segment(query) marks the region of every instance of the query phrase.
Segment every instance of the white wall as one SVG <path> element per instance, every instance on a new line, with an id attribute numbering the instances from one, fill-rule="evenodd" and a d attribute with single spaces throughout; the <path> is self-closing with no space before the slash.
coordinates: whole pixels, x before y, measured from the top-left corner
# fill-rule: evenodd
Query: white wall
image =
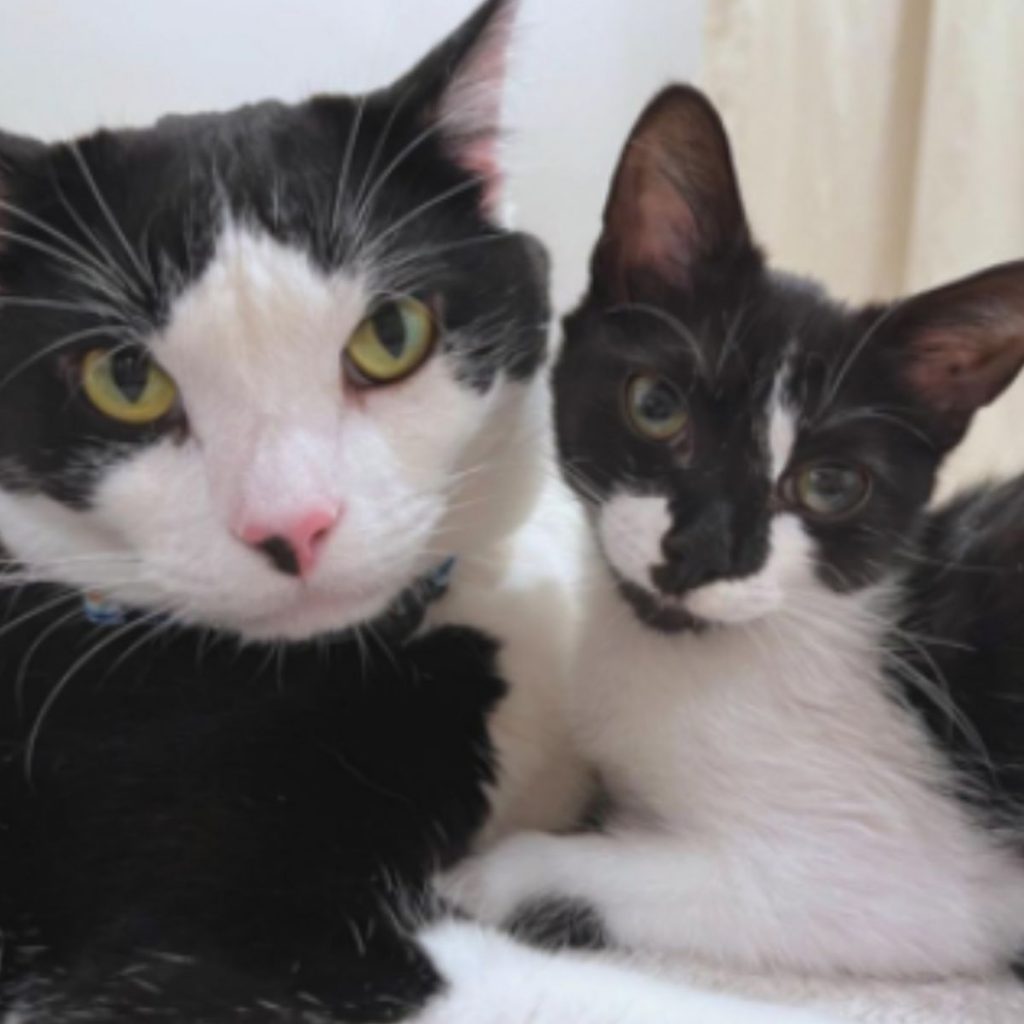
<path id="1" fill-rule="evenodd" d="M 382 84 L 399 73 L 474 7 L 471 0 L 19 0 L 0 0 L 0 127 L 53 139 L 97 126 L 145 123 L 163 112 L 222 108 L 271 96 L 293 100 L 316 91 L 357 91 Z M 704 0 L 525 0 L 523 23 L 509 103 L 511 190 L 519 224 L 540 234 L 553 248 L 556 262 L 556 299 L 562 308 L 575 299 L 581 287 L 607 181 L 627 128 L 650 93 L 672 77 L 694 77 L 699 49 Z"/>

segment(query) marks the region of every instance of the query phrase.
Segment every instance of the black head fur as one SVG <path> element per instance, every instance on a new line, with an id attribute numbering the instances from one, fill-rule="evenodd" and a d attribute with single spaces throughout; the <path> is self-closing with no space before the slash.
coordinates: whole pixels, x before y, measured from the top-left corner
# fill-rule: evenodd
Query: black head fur
<path id="1" fill-rule="evenodd" d="M 0 133 L 0 486 L 39 490 L 71 504 L 87 502 L 101 467 L 168 430 L 182 431 L 183 420 L 164 419 L 158 429 L 127 427 L 98 414 L 76 394 L 74 361 L 96 345 L 144 345 L 166 322 L 176 297 L 205 271 L 225 219 L 257 227 L 271 237 L 303 251 L 321 268 L 363 267 L 379 293 L 419 292 L 434 297 L 444 316 L 443 343 L 465 384 L 485 391 L 498 373 L 529 378 L 543 361 L 547 317 L 546 256 L 536 240 L 500 229 L 493 216 L 493 198 L 501 182 L 489 154 L 497 141 L 498 121 L 481 115 L 467 99 L 461 117 L 450 105 L 496 72 L 494 62 L 501 62 L 512 4 L 491 0 L 395 85 L 363 97 L 321 96 L 296 105 L 268 102 L 224 113 L 167 118 L 141 131 L 104 131 L 54 146 Z M 496 328 L 483 340 L 461 329 L 486 317 Z"/>
<path id="2" fill-rule="evenodd" d="M 940 289 L 894 303 L 851 308 L 830 299 L 817 285 L 772 271 L 751 238 L 724 127 L 710 103 L 693 88 L 675 86 L 659 95 L 641 116 L 623 154 L 610 193 L 588 293 L 565 322 L 565 342 L 555 373 L 558 442 L 568 481 L 593 511 L 618 490 L 667 496 L 673 522 L 662 543 L 664 561 L 652 568 L 649 589 L 624 585 L 626 595 L 650 624 L 667 628 L 694 624 L 686 618 L 665 623 L 658 595 L 680 595 L 707 582 L 753 575 L 766 563 L 770 522 L 791 503 L 786 486 L 800 467 L 823 460 L 857 467 L 870 481 L 869 497 L 853 514 L 829 521 L 804 514 L 806 528 L 817 542 L 818 571 L 827 585 L 840 590 L 862 587 L 890 571 L 915 533 L 944 455 L 961 439 L 975 411 L 1007 387 L 1024 361 L 1024 262 L 1004 265 Z M 683 396 L 689 423 L 685 436 L 667 443 L 639 438 L 623 417 L 624 388 L 639 374 L 666 380 Z M 787 466 L 772 473 L 768 434 L 772 405 L 781 405 L 792 417 L 796 434 Z"/>

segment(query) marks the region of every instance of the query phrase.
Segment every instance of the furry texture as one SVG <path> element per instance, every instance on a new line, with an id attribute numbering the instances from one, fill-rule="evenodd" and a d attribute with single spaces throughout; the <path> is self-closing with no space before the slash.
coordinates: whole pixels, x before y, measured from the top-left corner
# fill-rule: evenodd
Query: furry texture
<path id="1" fill-rule="evenodd" d="M 370 96 L 263 105 L 49 146 L 0 135 L 0 535 L 4 548 L 4 618 L 0 630 L 0 1002 L 17 1022 L 432 1021 L 661 1021 L 691 1013 L 703 1021 L 779 1022 L 789 1014 L 568 960 L 547 959 L 452 917 L 429 883 L 481 834 L 563 824 L 579 801 L 580 777 L 567 751 L 550 686 L 563 670 L 564 638 L 524 646 L 532 626 L 506 567 L 517 549 L 507 538 L 535 502 L 541 481 L 542 381 L 547 315 L 544 256 L 538 244 L 495 224 L 497 110 L 513 2 L 490 0 L 400 83 Z M 385 310 L 390 328 L 378 347 L 400 355 L 408 339 L 397 301 L 429 312 L 431 343 L 416 368 L 383 387 L 354 372 L 350 340 Z M 174 403 L 144 422 L 105 414 L 86 382 L 98 349 L 125 402 L 140 404 L 155 366 L 176 391 Z M 457 556 L 456 582 L 441 598 L 433 568 Z M 559 600 L 549 593 L 528 604 L 549 629 Z"/>
<path id="2" fill-rule="evenodd" d="M 1024 662 L 1011 625 L 1021 612 L 1020 480 L 931 516 L 925 508 L 943 455 L 962 437 L 973 412 L 1010 383 L 1024 360 L 1024 264 L 1007 265 L 887 307 L 843 308 L 813 286 L 770 272 L 750 239 L 724 131 L 708 101 L 682 86 L 656 97 L 637 125 L 616 173 L 586 299 L 566 321 L 566 343 L 555 374 L 559 444 L 567 478 L 584 501 L 596 538 L 589 603 L 571 700 L 576 735 L 610 789 L 613 809 L 601 833 L 570 836 L 522 835 L 457 870 L 451 891 L 486 919 L 501 921 L 543 896 L 590 906 L 612 940 L 633 948 L 676 951 L 744 968 L 909 976 L 986 973 L 1004 968 L 1024 949 L 1024 873 L 1019 704 L 1024 688 Z"/>

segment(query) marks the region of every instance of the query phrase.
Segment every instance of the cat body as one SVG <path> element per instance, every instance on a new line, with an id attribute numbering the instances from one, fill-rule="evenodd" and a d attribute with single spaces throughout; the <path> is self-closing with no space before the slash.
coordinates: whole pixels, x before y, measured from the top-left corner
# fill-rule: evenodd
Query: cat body
<path id="1" fill-rule="evenodd" d="M 577 742 L 603 776 L 612 805 L 601 831 L 565 837 L 521 835 L 457 870 L 451 890 L 484 919 L 506 921 L 548 897 L 587 911 L 613 944 L 682 953 L 744 968 L 907 976 L 986 973 L 1006 967 L 1024 948 L 1024 820 L 1020 811 L 1024 659 L 1019 641 L 1022 536 L 1017 521 L 1024 480 L 934 515 L 925 509 L 942 456 L 960 440 L 974 411 L 1005 388 L 1024 361 L 1024 265 L 1010 264 L 888 306 L 844 308 L 812 285 L 771 271 L 750 238 L 723 128 L 709 103 L 694 90 L 678 86 L 657 97 L 640 119 L 616 173 L 586 299 L 569 318 L 555 381 L 560 456 L 593 528 L 592 575 L 569 704 Z"/>
<path id="2" fill-rule="evenodd" d="M 541 955 L 458 917 L 435 894 L 430 880 L 482 835 L 564 825 L 578 806 L 583 775 L 566 742 L 557 697 L 569 641 L 558 575 L 518 571 L 529 550 L 515 534 L 537 503 L 545 475 L 546 258 L 539 244 L 496 223 L 500 90 L 514 3 L 490 0 L 397 84 L 361 98 L 321 97 L 293 106 L 272 103 L 51 145 L 0 133 L 0 539 L 4 552 L 0 653 L 0 1006 L 10 1024 L 80 1021 L 316 1021 L 519 1022 L 798 1021 L 802 1015 L 666 985 L 622 967 Z M 551 639 L 530 638 L 541 616 Z"/>

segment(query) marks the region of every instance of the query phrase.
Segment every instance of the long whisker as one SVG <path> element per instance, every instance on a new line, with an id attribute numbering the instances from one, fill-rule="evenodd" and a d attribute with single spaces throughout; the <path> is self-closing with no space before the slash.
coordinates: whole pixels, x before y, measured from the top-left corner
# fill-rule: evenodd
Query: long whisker
<path id="1" fill-rule="evenodd" d="M 376 142 L 362 179 L 358 194 L 355 200 L 355 207 L 357 211 L 362 211 L 364 207 L 364 199 L 371 185 L 377 166 L 392 132 L 395 122 L 409 95 L 408 91 L 392 106 L 382 131 L 378 135 Z M 357 232 L 354 237 L 353 247 L 357 249 L 361 243 L 361 235 Z M 360 216 L 357 215 L 357 224 Z"/>
<path id="2" fill-rule="evenodd" d="M 43 232 L 53 240 L 63 245 L 70 255 L 76 255 L 84 260 L 100 274 L 105 274 L 109 268 L 84 246 L 77 242 L 65 233 L 60 231 L 47 222 L 16 205 L 0 198 L 0 211 L 5 212 L 34 227 Z"/>
<path id="3" fill-rule="evenodd" d="M 0 231 L 0 238 L 24 246 L 76 270 L 87 279 L 94 279 L 98 272 L 94 266 L 83 262 L 77 257 L 65 251 L 38 239 L 3 227 Z"/>
<path id="4" fill-rule="evenodd" d="M 134 630 L 164 615 L 164 611 L 160 610 L 129 622 L 113 631 L 91 647 L 88 651 L 75 661 L 50 691 L 42 704 L 27 738 L 23 758 L 25 780 L 31 785 L 32 781 L 32 764 L 42 728 L 50 712 L 76 674 L 97 656 Z"/>
<path id="5" fill-rule="evenodd" d="M 831 383 L 825 390 L 818 407 L 817 417 L 821 416 L 833 403 L 846 377 L 868 345 L 882 327 L 891 320 L 893 316 L 903 308 L 908 300 L 904 299 L 894 303 L 870 325 L 852 347 L 845 360 L 840 363 Z"/>
<path id="6" fill-rule="evenodd" d="M 47 298 L 15 296 L 0 294 L 0 309 L 6 308 L 17 309 L 38 309 L 59 312 L 70 312 L 83 313 L 99 316 L 103 315 L 122 322 L 120 311 L 115 307 L 107 305 L 101 302 L 90 302 L 71 300 L 56 300 Z"/>
<path id="7" fill-rule="evenodd" d="M 377 178 L 372 187 L 368 189 L 358 208 L 355 221 L 355 234 L 358 239 L 362 237 L 368 220 L 372 213 L 375 200 L 392 175 L 417 149 L 440 131 L 439 123 L 433 123 L 416 135 L 389 163 Z"/>
<path id="8" fill-rule="evenodd" d="M 126 292 L 132 292 L 139 296 L 143 295 L 139 285 L 125 270 L 67 196 L 59 181 L 54 177 L 53 186 L 62 206 L 72 219 L 78 229 L 91 243 L 95 252 L 114 278 L 111 283 L 124 298 Z"/>
<path id="9" fill-rule="evenodd" d="M 620 304 L 615 306 L 608 310 L 609 315 L 624 312 L 638 312 L 648 315 L 660 321 L 672 331 L 677 337 L 686 342 L 692 353 L 696 364 L 701 374 L 705 379 L 709 379 L 708 369 L 704 352 L 699 340 L 692 330 L 677 317 L 665 310 L 649 304 L 632 302 Z"/>
<path id="10" fill-rule="evenodd" d="M 419 217 L 440 205 L 472 189 L 479 188 L 480 182 L 479 178 L 474 177 L 462 182 L 457 185 L 442 192 L 421 204 L 395 222 L 374 238 L 370 249 L 374 252 L 379 252 L 385 241 Z"/>
<path id="11" fill-rule="evenodd" d="M 56 352 L 75 345 L 92 337 L 110 337 L 115 333 L 124 328 L 117 328 L 110 325 L 99 325 L 63 336 L 21 362 L 0 381 L 0 390 L 2 390 L 24 371 Z"/>
<path id="12" fill-rule="evenodd" d="M 136 251 L 129 243 L 121 227 L 101 191 L 78 145 L 71 142 L 69 149 L 76 161 L 83 177 L 92 193 L 101 212 L 138 275 L 139 281 L 155 290 L 154 282 L 147 276 L 146 271 Z"/>
<path id="13" fill-rule="evenodd" d="M 36 653 L 46 642 L 50 636 L 57 632 L 65 625 L 81 615 L 81 608 L 77 604 L 72 610 L 59 617 L 38 635 L 21 659 L 13 688 L 16 709 L 20 718 L 24 716 L 25 694 L 29 668 Z"/>
<path id="14" fill-rule="evenodd" d="M 331 212 L 330 228 L 331 236 L 337 248 L 341 233 L 340 214 L 347 190 L 353 158 L 369 96 L 365 94 L 359 99 L 349 132 L 335 189 L 334 199 Z M 336 251 L 336 258 L 341 254 Z"/>
<path id="15" fill-rule="evenodd" d="M 9 621 L 5 621 L 0 628 L 0 637 L 4 636 L 32 619 L 51 611 L 72 600 L 81 601 L 81 594 L 75 591 L 69 591 L 52 600 L 44 602 L 37 606 Z"/>

